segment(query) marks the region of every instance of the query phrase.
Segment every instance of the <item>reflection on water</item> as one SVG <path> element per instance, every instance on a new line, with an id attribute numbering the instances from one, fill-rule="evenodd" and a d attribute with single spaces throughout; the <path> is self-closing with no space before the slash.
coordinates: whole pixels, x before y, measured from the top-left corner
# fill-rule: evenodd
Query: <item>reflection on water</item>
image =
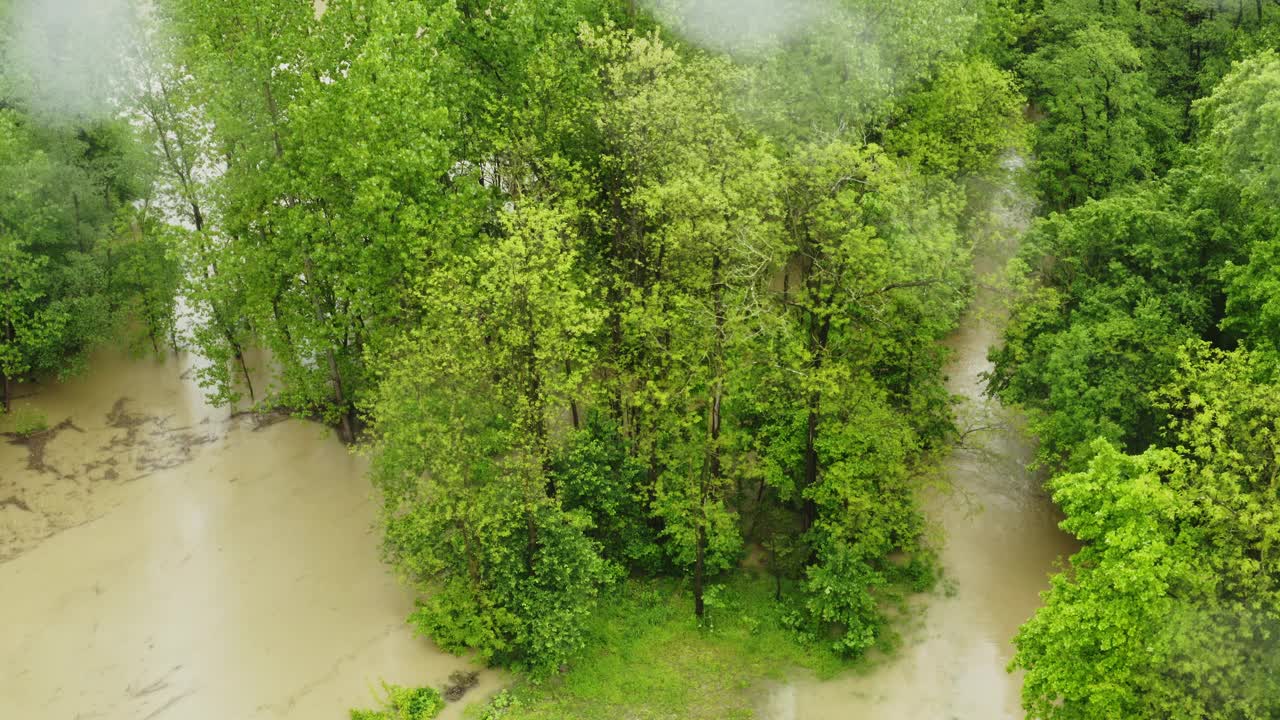
<path id="1" fill-rule="evenodd" d="M 982 397 L 981 374 L 990 368 L 985 354 L 998 339 L 1002 320 L 995 277 L 1013 252 L 1030 216 L 1030 205 L 1012 181 L 989 192 L 991 222 L 977 244 L 975 264 L 980 285 L 973 305 L 948 343 L 954 354 L 948 369 L 950 391 L 964 399 L 957 411 L 959 428 L 974 430 L 945 465 L 950 488 L 929 493 L 924 500 L 927 513 L 945 534 L 940 560 L 955 593 L 941 594 L 925 602 L 921 626 L 907 631 L 901 651 L 870 671 L 824 682 L 803 678 L 775 688 L 765 699 L 760 714 L 769 720 L 1012 720 L 1024 717 L 1020 707 L 1020 676 L 1006 673 L 1018 627 L 1033 614 L 1057 559 L 1075 551 L 1072 539 L 1057 528 L 1061 516 L 1043 491 L 1041 479 L 1024 469 L 1034 455 L 1034 442 L 1025 435 L 1015 414 Z M 1020 171 L 1021 160 L 1012 156 L 1007 169 Z"/>
<path id="2" fill-rule="evenodd" d="M 56 429 L 27 443 L 0 440 L 0 715 L 27 720 L 101 719 L 106 720 L 226 720 L 284 718 L 343 718 L 350 706 L 368 706 L 381 681 L 439 687 L 465 661 L 443 654 L 404 625 L 412 600 L 381 563 L 363 459 L 351 455 L 329 431 L 314 424 L 280 418 L 258 419 L 208 407 L 190 378 L 189 360 L 131 360 L 109 351 L 95 358 L 88 376 L 36 389 L 25 387 L 19 405 L 39 409 Z M 492 693 L 501 679 L 486 672 L 470 700 Z M 462 702 L 444 716 L 460 718 Z"/>

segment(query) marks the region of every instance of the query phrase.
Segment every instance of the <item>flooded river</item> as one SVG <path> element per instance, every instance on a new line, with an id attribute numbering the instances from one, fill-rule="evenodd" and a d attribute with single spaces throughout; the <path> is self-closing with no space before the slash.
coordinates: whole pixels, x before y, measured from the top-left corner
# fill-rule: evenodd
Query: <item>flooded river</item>
<path id="1" fill-rule="evenodd" d="M 960 429 L 969 431 L 964 443 L 945 463 L 948 487 L 925 498 L 926 512 L 943 533 L 941 560 L 949 590 L 926 600 L 918 627 L 905 630 L 903 648 L 895 655 L 863 673 L 821 682 L 803 679 L 777 687 L 769 695 L 761 713 L 767 720 L 1011 720 L 1024 718 L 1020 705 L 1021 676 L 1005 672 L 1013 653 L 1011 642 L 1021 624 L 1034 613 L 1058 558 L 1070 555 L 1076 548 L 1071 538 L 1057 528 L 1061 515 L 1042 489 L 1042 479 L 1025 470 L 1035 453 L 1035 443 L 1022 430 L 1019 416 L 984 398 L 981 374 L 989 369 L 987 349 L 998 340 L 1003 321 L 998 277 L 1029 223 L 1033 207 L 1015 181 L 1024 169 L 1016 156 L 1005 162 L 1010 179 L 987 192 L 989 219 L 976 243 L 976 269 L 979 283 L 975 301 L 947 343 L 954 353 L 947 370 L 949 390 L 963 399 L 958 411 Z"/>
<path id="2" fill-rule="evenodd" d="M 30 442 L 0 441 L 0 717 L 28 720 L 237 720 L 345 717 L 345 708 L 368 705 L 381 681 L 438 687 L 466 662 L 440 652 L 405 626 L 412 599 L 381 564 L 364 464 L 322 427 L 294 420 L 265 421 L 206 406 L 190 375 L 190 359 L 132 360 L 114 351 L 99 353 L 85 377 L 33 389 L 17 405 L 43 412 L 53 429 Z M 769 720 L 998 720 L 1019 718 L 1019 678 L 1005 673 L 1017 628 L 1036 608 L 1055 560 L 1075 549 L 1056 526 L 1060 517 L 1025 466 L 1034 450 L 1014 415 L 983 400 L 979 378 L 1002 321 L 992 279 L 1025 229 L 1029 209 L 1013 185 L 991 193 L 992 233 L 979 244 L 978 269 L 983 288 L 949 343 L 956 353 L 949 367 L 950 389 L 968 400 L 960 409 L 961 427 L 976 429 L 947 463 L 951 489 L 927 497 L 928 512 L 946 536 L 941 558 L 952 590 L 930 598 L 898 654 L 864 673 L 821 682 L 804 678 L 772 689 L 759 714 Z M 469 700 L 484 698 L 502 681 L 487 672 Z M 461 717 L 461 704 L 454 704 L 443 717 Z"/>
<path id="3" fill-rule="evenodd" d="M 27 720 L 242 720 L 344 718 L 348 707 L 369 705 L 381 682 L 439 686 L 466 662 L 442 653 L 405 626 L 412 599 L 381 564 L 365 466 L 322 427 L 301 421 L 261 422 L 204 405 L 186 359 L 131 360 L 117 351 L 95 356 L 88 376 L 34 390 L 16 405 L 40 410 L 55 429 L 29 444 L 0 439 L 0 717 Z M 500 681 L 488 672 L 468 700 L 486 696 Z M 443 717 L 461 717 L 461 703 Z"/>

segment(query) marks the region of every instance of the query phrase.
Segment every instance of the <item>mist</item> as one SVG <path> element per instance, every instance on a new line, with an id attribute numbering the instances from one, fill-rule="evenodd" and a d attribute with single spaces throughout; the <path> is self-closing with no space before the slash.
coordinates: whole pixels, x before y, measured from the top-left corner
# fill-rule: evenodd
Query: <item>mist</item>
<path id="1" fill-rule="evenodd" d="M 645 0 L 649 9 L 666 24 L 682 33 L 690 40 L 710 49 L 736 54 L 749 54 L 768 51 L 807 34 L 826 18 L 835 17 L 839 9 L 832 0 Z"/>
<path id="2" fill-rule="evenodd" d="M 5 69 L 33 109 L 55 115 L 100 115 L 112 111 L 112 101 L 126 74 L 129 50 L 135 46 L 138 11 L 136 0 L 9 0 L 9 16 L 2 25 L 10 35 L 3 44 Z"/>

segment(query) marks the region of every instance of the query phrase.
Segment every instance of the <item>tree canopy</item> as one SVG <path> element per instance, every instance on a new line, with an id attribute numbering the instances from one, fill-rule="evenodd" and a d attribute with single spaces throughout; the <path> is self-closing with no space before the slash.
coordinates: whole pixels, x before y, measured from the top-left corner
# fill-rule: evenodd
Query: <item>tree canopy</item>
<path id="1" fill-rule="evenodd" d="M 1273 450 L 1276 346 L 1275 301 L 1274 107 L 1280 98 L 1275 51 L 1266 47 L 1280 25 L 1280 9 L 1265 3 L 1079 3 L 1030 8 L 1025 42 L 1033 51 L 1022 65 L 1047 116 L 1037 130 L 1040 184 L 1051 213 L 1035 225 L 1012 269 L 1015 292 L 1003 346 L 993 350 L 992 392 L 1027 409 L 1042 443 L 1040 462 L 1057 474 L 1049 485 L 1067 517 L 1062 526 L 1085 544 L 1045 595 L 1046 604 L 1019 633 L 1014 667 L 1027 670 L 1023 702 L 1032 718 L 1258 718 L 1280 713 L 1275 678 L 1273 572 L 1270 561 L 1276 495 Z M 1063 73 L 1072 58 L 1099 65 L 1099 73 Z M 1108 122 L 1081 102 L 1091 97 L 1105 106 Z M 1094 144 L 1120 139 L 1112 154 Z M 1074 56 L 1088 42 L 1098 48 Z"/>

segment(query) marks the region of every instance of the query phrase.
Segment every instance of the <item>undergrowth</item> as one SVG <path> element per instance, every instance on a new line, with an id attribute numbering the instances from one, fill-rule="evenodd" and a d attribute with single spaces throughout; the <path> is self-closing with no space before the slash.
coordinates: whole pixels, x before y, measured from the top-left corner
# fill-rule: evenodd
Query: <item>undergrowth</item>
<path id="1" fill-rule="evenodd" d="M 772 580 L 742 575 L 708 589 L 706 618 L 700 626 L 692 614 L 692 600 L 686 584 L 676 581 L 627 581 L 615 589 L 592 616 L 588 629 L 589 644 L 578 660 L 555 678 L 537 684 L 523 679 L 482 706 L 469 708 L 467 717 L 476 720 L 617 720 L 621 718 L 666 718 L 686 720 L 751 718 L 761 698 L 758 693 L 766 680 L 780 681 L 800 669 L 824 678 L 850 667 L 850 663 L 802 638 L 789 628 L 787 604 L 775 602 Z"/>

